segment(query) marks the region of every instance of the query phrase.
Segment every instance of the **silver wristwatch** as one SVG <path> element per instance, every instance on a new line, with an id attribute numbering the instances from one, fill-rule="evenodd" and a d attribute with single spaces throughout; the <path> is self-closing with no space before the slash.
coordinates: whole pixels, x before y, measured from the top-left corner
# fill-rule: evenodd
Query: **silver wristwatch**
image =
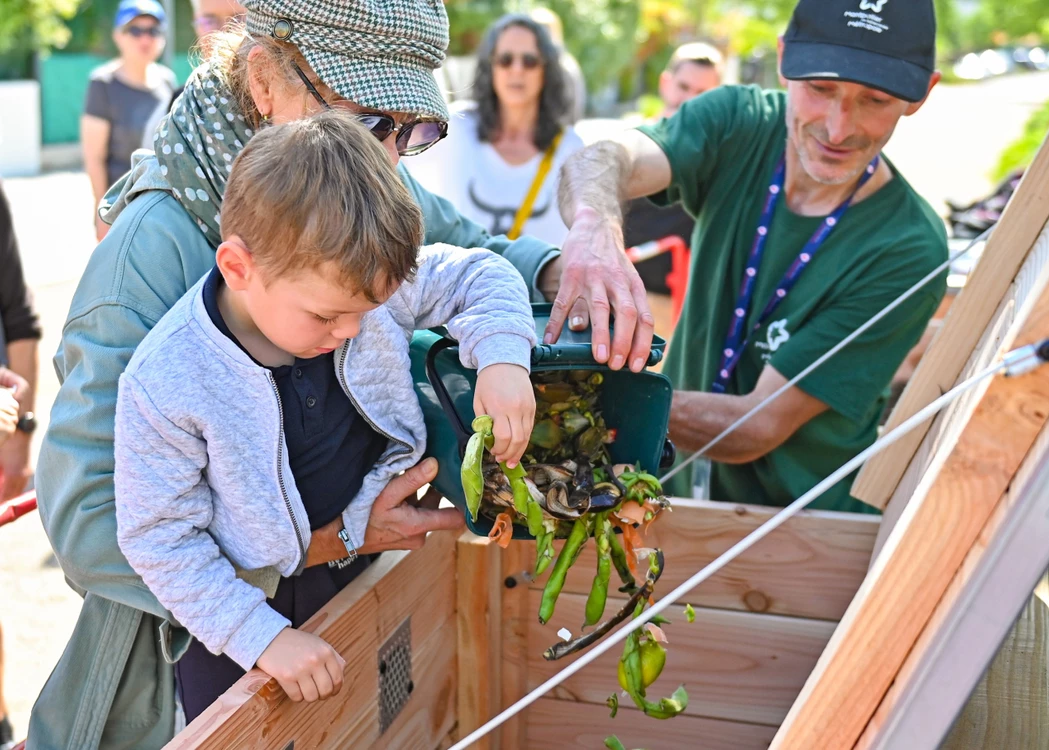
<path id="1" fill-rule="evenodd" d="M 348 530 L 344 528 L 339 531 L 338 536 L 345 546 L 347 553 L 347 557 L 339 560 L 328 561 L 328 568 L 342 569 L 352 564 L 357 560 L 358 556 L 357 550 L 352 548 Z"/>

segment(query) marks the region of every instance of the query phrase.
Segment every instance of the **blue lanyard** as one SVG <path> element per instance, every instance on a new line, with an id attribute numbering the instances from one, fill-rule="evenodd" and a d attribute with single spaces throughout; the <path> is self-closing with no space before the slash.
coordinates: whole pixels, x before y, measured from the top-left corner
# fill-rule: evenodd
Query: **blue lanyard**
<path id="1" fill-rule="evenodd" d="M 785 175 L 785 159 L 781 159 L 773 175 L 743 278 L 738 299 L 734 309 L 718 369 L 712 388 L 714 393 L 725 393 L 728 381 L 750 339 L 744 339 L 745 321 L 751 305 L 754 289 L 775 207 L 783 187 Z M 791 290 L 798 279 L 851 204 L 857 191 L 867 182 L 877 169 L 880 157 L 876 155 L 868 165 L 861 176 L 854 191 L 823 221 L 786 272 L 752 329 L 751 334 L 760 328 Z"/>

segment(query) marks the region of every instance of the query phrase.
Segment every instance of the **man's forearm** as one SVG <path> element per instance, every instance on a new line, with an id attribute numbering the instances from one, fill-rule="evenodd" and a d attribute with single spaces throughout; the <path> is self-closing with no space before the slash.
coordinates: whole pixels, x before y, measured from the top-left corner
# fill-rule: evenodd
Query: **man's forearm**
<path id="1" fill-rule="evenodd" d="M 691 453 L 702 448 L 737 420 L 753 408 L 751 396 L 741 396 L 685 391 L 674 391 L 669 428 L 670 438 L 679 451 Z M 761 413 L 757 414 L 715 446 L 705 455 L 712 460 L 724 463 L 745 463 L 761 457 L 769 451 Z"/>
<path id="2" fill-rule="evenodd" d="M 29 384 L 28 394 L 20 399 L 20 415 L 35 410 L 35 397 L 37 388 L 38 368 L 38 341 L 34 339 L 22 339 L 7 343 L 7 354 L 9 362 L 9 369 L 24 378 Z"/>
<path id="3" fill-rule="evenodd" d="M 589 208 L 598 214 L 599 218 L 621 224 L 623 187 L 632 168 L 630 153 L 622 144 L 611 141 L 602 141 L 585 148 L 571 156 L 561 170 L 558 199 L 561 215 L 566 225 L 571 227 L 580 211 Z"/>

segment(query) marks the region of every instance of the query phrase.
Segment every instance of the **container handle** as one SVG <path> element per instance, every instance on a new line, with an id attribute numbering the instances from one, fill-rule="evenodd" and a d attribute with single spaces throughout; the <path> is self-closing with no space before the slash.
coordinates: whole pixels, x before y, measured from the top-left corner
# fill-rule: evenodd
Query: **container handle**
<path id="1" fill-rule="evenodd" d="M 458 347 L 458 342 L 448 338 L 441 338 L 431 346 L 426 356 L 425 367 L 427 377 L 444 412 L 458 439 L 460 453 L 462 453 L 472 434 L 466 428 L 459 416 L 451 397 L 436 371 L 436 358 L 439 353 L 447 349 Z"/>

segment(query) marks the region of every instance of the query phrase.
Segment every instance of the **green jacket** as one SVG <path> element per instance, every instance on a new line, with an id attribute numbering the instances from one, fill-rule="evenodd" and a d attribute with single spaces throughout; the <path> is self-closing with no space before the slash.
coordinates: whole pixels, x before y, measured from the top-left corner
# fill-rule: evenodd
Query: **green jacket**
<path id="1" fill-rule="evenodd" d="M 110 191 L 117 217 L 105 239 L 96 248 L 74 296 L 54 363 L 61 384 L 39 458 L 36 478 L 40 513 L 47 533 L 68 582 L 85 600 L 71 640 L 36 702 L 29 726 L 28 747 L 32 750 L 88 750 L 92 748 L 148 750 L 161 747 L 173 737 L 175 722 L 173 662 L 183 653 L 190 639 L 132 570 L 118 548 L 113 497 L 113 432 L 118 379 L 139 342 L 173 304 L 214 265 L 214 251 L 194 221 L 168 191 L 152 156 L 137 165 L 129 182 Z M 531 284 L 537 302 L 535 280 L 542 265 L 557 254 L 555 249 L 532 238 L 489 237 L 483 229 L 460 216 L 450 203 L 427 192 L 400 166 L 398 172 L 423 210 L 426 242 L 488 248 L 505 256 Z"/>

